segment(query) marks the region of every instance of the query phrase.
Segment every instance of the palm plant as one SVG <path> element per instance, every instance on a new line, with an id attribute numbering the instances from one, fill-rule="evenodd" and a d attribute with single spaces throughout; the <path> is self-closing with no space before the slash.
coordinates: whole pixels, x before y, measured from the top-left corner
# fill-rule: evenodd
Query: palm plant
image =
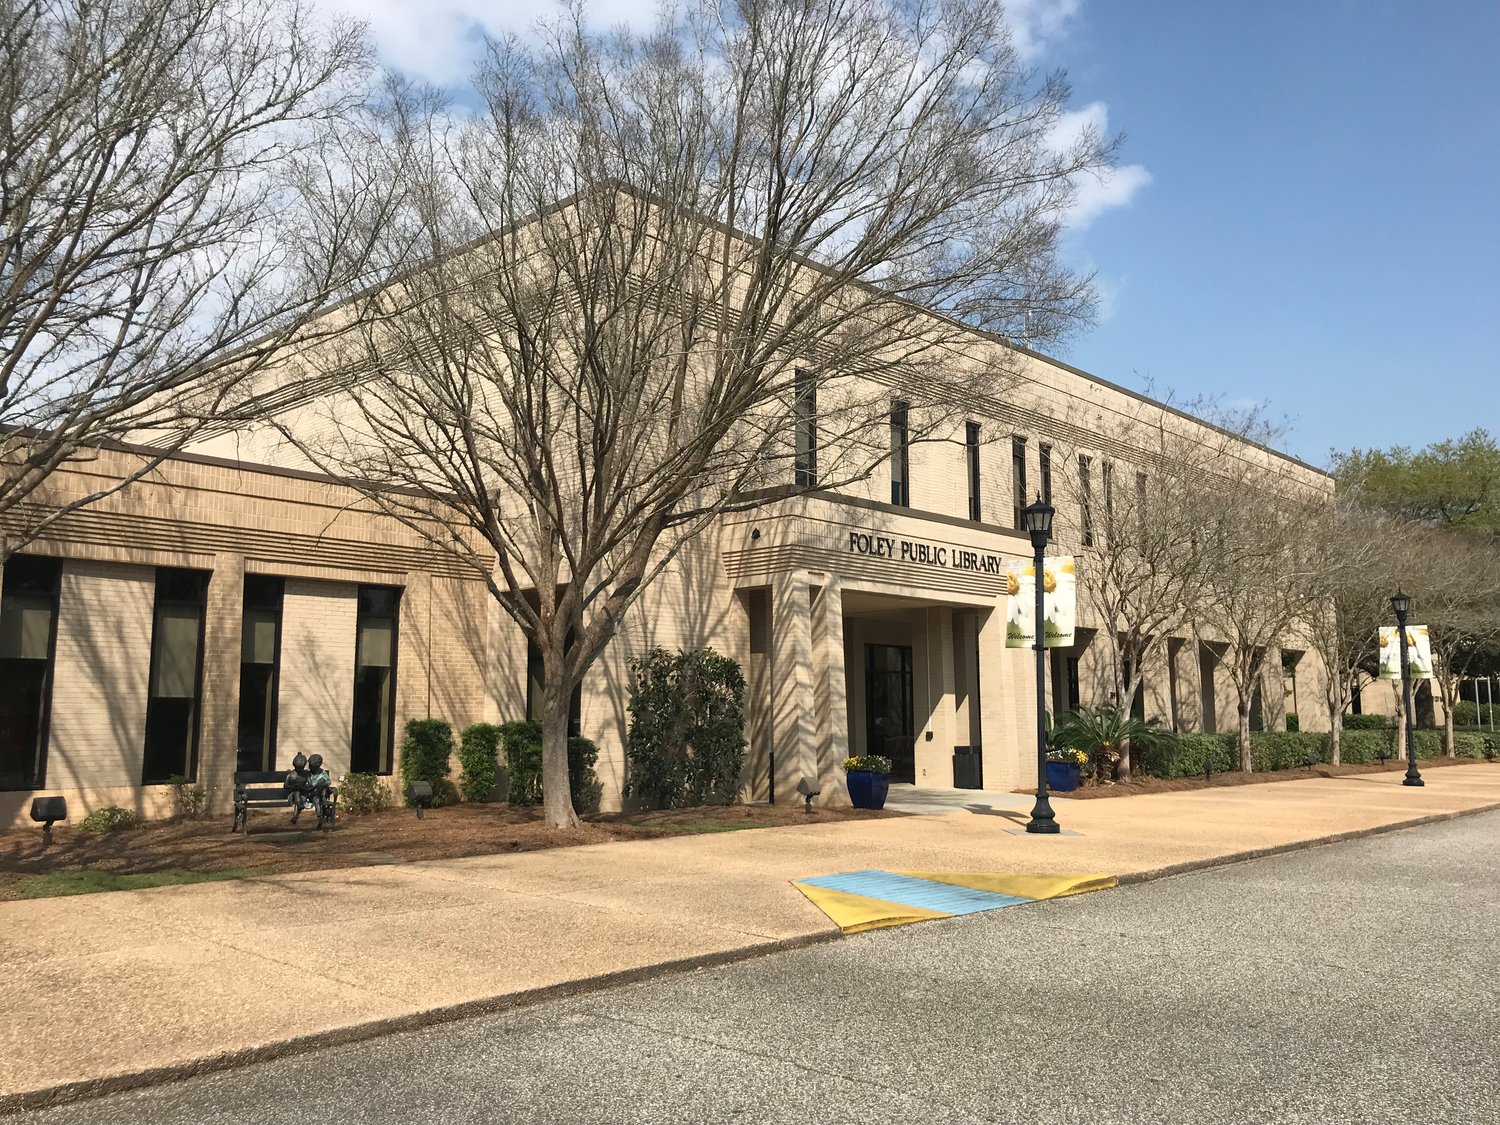
<path id="1" fill-rule="evenodd" d="M 1053 735 L 1053 742 L 1082 750 L 1093 763 L 1096 780 L 1109 780 L 1116 766 L 1120 766 L 1118 780 L 1130 781 L 1129 751 L 1133 747 L 1142 748 L 1166 736 L 1156 720 L 1140 720 L 1114 707 L 1106 706 L 1095 709 L 1080 709 L 1064 715 Z"/>

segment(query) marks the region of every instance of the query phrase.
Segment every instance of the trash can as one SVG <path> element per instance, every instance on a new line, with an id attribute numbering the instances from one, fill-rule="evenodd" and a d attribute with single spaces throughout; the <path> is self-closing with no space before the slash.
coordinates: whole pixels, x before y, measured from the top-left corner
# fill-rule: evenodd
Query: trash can
<path id="1" fill-rule="evenodd" d="M 955 788 L 982 789 L 982 755 L 980 746 L 956 746 L 953 755 L 953 784 Z"/>

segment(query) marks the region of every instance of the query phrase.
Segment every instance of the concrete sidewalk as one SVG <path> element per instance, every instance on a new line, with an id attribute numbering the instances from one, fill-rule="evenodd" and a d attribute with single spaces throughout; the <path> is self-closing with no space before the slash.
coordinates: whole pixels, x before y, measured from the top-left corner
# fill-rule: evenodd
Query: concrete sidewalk
<path id="1" fill-rule="evenodd" d="M 792 879 L 872 867 L 906 870 L 1110 873 L 1126 878 L 1500 805 L 1500 766 L 1477 764 L 1430 770 L 1426 789 L 1404 789 L 1396 772 L 1106 800 L 1059 802 L 1059 819 L 1072 834 L 1037 838 L 1015 833 L 1025 814 L 968 812 L 676 838 L 199 885 L 0 904 L 0 1109 L 276 1053 L 297 1039 L 334 1040 L 505 1005 L 554 990 L 624 979 L 664 966 L 709 962 L 837 935 L 837 928 L 790 884 Z"/>

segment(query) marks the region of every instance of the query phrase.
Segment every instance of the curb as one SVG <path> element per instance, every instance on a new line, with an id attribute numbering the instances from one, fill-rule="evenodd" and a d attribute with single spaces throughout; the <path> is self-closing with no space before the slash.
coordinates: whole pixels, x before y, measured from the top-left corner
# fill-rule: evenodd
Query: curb
<path id="1" fill-rule="evenodd" d="M 263 1045 L 215 1054 L 186 1062 L 0 1096 L 0 1117 L 88 1100 L 282 1058 L 304 1051 L 361 1042 L 382 1036 L 532 1006 L 550 1001 L 635 983 L 663 975 L 720 966 L 831 942 L 846 937 L 838 928 L 593 976 L 544 987 L 500 995 L 304 1035 Z M 1116 886 L 1126 886 L 1414 828 L 1500 810 L 1500 802 L 1377 826 L 1119 875 Z"/>
<path id="2" fill-rule="evenodd" d="M 1500 810 L 1500 802 L 1470 808 L 1428 815 L 1412 819 L 1288 843 L 1185 862 L 1154 869 L 1124 874 L 1117 877 L 1117 886 L 1132 885 L 1218 867 L 1242 863 L 1268 857 L 1366 838 Z"/>
<path id="3" fill-rule="evenodd" d="M 844 936 L 835 929 L 674 960 L 579 979 L 549 986 L 499 995 L 318 1032 L 248 1048 L 223 1052 L 184 1062 L 0 1096 L 0 1117 L 88 1100 L 282 1058 L 304 1051 L 348 1044 L 440 1024 L 532 1006 L 545 1002 L 635 983 L 661 975 L 714 967 L 829 942 Z"/>

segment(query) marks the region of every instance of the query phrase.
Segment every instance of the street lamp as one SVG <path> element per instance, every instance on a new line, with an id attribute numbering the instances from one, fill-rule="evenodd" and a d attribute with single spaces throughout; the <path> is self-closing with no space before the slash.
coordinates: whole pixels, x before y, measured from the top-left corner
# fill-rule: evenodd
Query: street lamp
<path id="1" fill-rule="evenodd" d="M 1037 784 L 1036 801 L 1025 830 L 1030 833 L 1055 834 L 1060 831 L 1048 798 L 1046 763 L 1045 667 L 1044 552 L 1050 539 L 1055 509 L 1038 495 L 1036 502 L 1022 509 L 1022 522 L 1029 535 L 1033 550 L 1035 598 L 1034 644 L 1036 672 L 1036 728 Z"/>
<path id="2" fill-rule="evenodd" d="M 1391 605 L 1398 622 L 1399 648 L 1405 712 L 1405 725 L 1408 765 L 1403 784 L 1407 786 L 1421 786 L 1425 784 L 1416 766 L 1414 709 L 1413 694 L 1409 661 L 1406 624 L 1411 602 L 1410 596 L 1404 594 L 1398 587 L 1398 591 L 1391 599 Z"/>

